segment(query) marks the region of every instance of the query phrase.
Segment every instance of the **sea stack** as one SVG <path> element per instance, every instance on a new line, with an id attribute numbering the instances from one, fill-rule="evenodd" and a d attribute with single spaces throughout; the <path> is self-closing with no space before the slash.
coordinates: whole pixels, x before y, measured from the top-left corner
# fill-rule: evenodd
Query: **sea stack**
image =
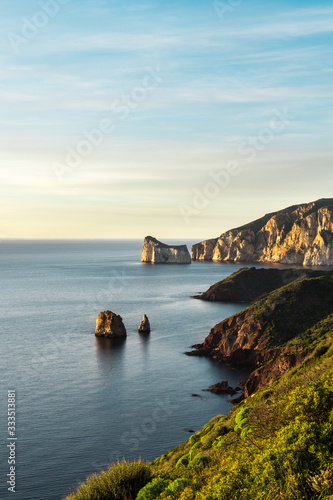
<path id="1" fill-rule="evenodd" d="M 150 323 L 148 318 L 144 313 L 143 318 L 138 329 L 139 332 L 142 333 L 150 333 Z"/>
<path id="2" fill-rule="evenodd" d="M 141 263 L 164 264 L 191 264 L 191 257 L 188 250 L 186 245 L 175 246 L 171 246 L 158 241 L 155 237 L 148 236 L 144 239 L 141 258 Z"/>
<path id="3" fill-rule="evenodd" d="M 126 338 L 127 334 L 123 321 L 121 316 L 108 310 L 100 313 L 96 321 L 96 328 L 95 335 L 99 337 L 112 338 Z"/>

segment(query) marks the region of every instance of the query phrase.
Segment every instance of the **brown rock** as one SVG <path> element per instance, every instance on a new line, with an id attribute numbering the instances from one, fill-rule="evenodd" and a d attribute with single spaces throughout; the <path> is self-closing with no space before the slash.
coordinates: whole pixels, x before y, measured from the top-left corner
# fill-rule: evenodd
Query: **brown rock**
<path id="1" fill-rule="evenodd" d="M 230 386 L 229 387 L 228 381 L 222 381 L 222 382 L 215 384 L 211 386 L 210 387 L 209 391 L 215 394 L 222 394 L 235 395 L 237 391 Z"/>
<path id="2" fill-rule="evenodd" d="M 96 328 L 95 335 L 100 337 L 113 338 L 125 338 L 127 335 L 126 329 L 123 323 L 122 317 L 108 310 L 100 313 L 96 321 Z"/>
<path id="3" fill-rule="evenodd" d="M 138 330 L 141 333 L 150 333 L 151 329 L 150 328 L 150 323 L 148 317 L 145 315 L 143 315 L 143 319 L 140 324 Z"/>

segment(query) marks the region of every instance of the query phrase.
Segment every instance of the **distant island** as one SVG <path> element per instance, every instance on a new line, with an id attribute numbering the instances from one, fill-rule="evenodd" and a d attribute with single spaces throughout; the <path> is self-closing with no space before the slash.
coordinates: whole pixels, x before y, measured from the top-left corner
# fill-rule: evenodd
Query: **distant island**
<path id="1" fill-rule="evenodd" d="M 171 246 L 163 243 L 159 241 L 155 238 L 151 236 L 147 236 L 144 240 L 143 245 L 141 259 L 141 263 L 164 264 L 191 264 L 191 257 L 188 250 L 186 245 L 175 246 Z"/>
<path id="2" fill-rule="evenodd" d="M 238 228 L 227 231 L 219 237 L 200 242 L 192 246 L 192 260 L 207 260 L 231 262 L 266 262 L 310 266 L 333 266 L 333 199 L 329 198 L 309 203 L 292 206 L 280 211 L 271 213 L 255 221 Z"/>

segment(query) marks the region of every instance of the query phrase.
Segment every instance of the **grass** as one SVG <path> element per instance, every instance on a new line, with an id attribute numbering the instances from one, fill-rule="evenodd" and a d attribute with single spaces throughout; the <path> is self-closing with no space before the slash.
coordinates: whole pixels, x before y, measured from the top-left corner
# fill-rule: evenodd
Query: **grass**
<path id="1" fill-rule="evenodd" d="M 93 475 L 73 493 L 68 496 L 66 500 L 134 500 L 139 492 L 152 478 L 152 474 L 151 467 L 141 461 L 129 462 L 123 461 L 111 466 L 105 471 L 98 475 L 96 474 Z"/>

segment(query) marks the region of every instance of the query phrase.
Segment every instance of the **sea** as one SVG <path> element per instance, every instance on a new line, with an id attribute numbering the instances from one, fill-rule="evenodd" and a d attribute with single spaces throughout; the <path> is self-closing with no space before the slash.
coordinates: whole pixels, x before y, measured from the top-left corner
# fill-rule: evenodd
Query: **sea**
<path id="1" fill-rule="evenodd" d="M 239 269 L 242 265 L 207 262 L 194 262 L 190 265 L 150 265 L 140 263 L 142 241 L 133 240 L 73 241 L 12 241 L 0 242 L 1 308 L 1 333 L 0 498 L 20 500 L 61 500 L 89 476 L 122 459 L 152 460 L 185 441 L 216 415 L 228 413 L 232 406 L 229 396 L 216 395 L 205 391 L 211 385 L 226 379 L 232 387 L 246 378 L 246 370 L 232 368 L 204 358 L 186 356 L 192 345 L 203 341 L 215 324 L 244 308 L 246 304 L 204 302 L 191 298 Z M 118 342 L 94 337 L 98 312 L 108 309 L 122 316 L 128 335 L 125 341 Z M 137 330 L 144 313 L 148 316 L 151 326 L 151 335 L 140 335 Z M 14 413 L 8 414 L 8 392 L 15 403 Z M 15 482 L 15 494 L 7 489 L 12 486 L 7 481 Z M 8 415 L 12 417 L 10 421 L 12 436 L 8 433 Z"/>

